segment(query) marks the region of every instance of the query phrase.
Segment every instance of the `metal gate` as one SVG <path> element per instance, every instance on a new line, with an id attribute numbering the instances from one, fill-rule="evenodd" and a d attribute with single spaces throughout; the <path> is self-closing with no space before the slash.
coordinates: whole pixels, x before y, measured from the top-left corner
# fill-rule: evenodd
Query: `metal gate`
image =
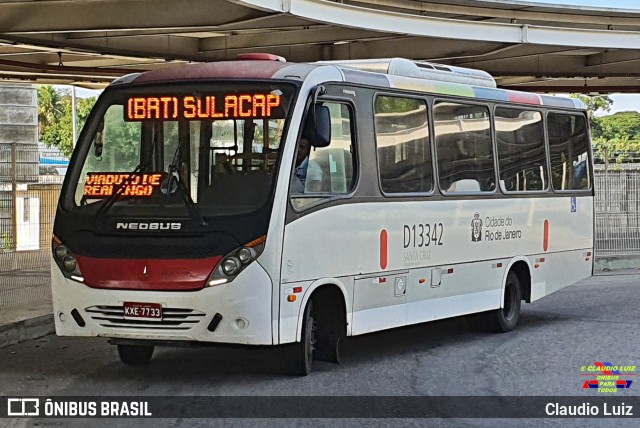
<path id="1" fill-rule="evenodd" d="M 595 170 L 595 217 L 596 221 L 595 238 L 595 257 L 640 255 L 640 170 L 623 169 L 611 171 Z"/>

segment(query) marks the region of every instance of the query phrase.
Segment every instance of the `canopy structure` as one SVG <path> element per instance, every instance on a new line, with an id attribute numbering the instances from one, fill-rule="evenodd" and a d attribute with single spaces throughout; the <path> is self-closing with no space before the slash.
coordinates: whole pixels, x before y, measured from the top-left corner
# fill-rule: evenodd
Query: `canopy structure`
<path id="1" fill-rule="evenodd" d="M 135 71 L 156 69 L 175 62 L 200 62 L 233 59 L 240 53 L 267 52 L 282 56 L 292 62 L 327 61 L 399 57 L 485 70 L 493 75 L 499 87 L 542 92 L 637 92 L 640 75 L 640 10 L 559 6 L 511 0 L 187 0 L 0 0 L 0 79 L 52 83 L 66 83 L 89 87 L 102 87 L 117 77 Z"/>

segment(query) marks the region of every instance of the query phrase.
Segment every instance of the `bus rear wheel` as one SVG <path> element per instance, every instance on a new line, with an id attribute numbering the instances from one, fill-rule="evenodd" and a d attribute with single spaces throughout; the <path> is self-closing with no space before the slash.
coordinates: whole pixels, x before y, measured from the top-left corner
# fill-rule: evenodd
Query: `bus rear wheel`
<path id="1" fill-rule="evenodd" d="M 152 357 L 154 350 L 154 346 L 150 346 L 142 345 L 144 346 L 132 345 L 117 345 L 119 357 L 122 362 L 127 365 L 143 365 L 148 364 Z"/>
<path id="2" fill-rule="evenodd" d="M 504 294 L 504 303 L 503 307 L 489 313 L 487 325 L 490 331 L 501 333 L 508 332 L 514 329 L 518 323 L 521 307 L 522 291 L 519 277 L 514 271 L 510 271 L 507 276 Z"/>

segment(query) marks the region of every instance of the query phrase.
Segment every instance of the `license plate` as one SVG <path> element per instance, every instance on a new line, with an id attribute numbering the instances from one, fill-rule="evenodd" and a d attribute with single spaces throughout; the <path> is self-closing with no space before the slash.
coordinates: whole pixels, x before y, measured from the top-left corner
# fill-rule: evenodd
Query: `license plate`
<path id="1" fill-rule="evenodd" d="M 139 319 L 162 320 L 162 304 L 152 303 L 124 302 L 124 319 Z"/>

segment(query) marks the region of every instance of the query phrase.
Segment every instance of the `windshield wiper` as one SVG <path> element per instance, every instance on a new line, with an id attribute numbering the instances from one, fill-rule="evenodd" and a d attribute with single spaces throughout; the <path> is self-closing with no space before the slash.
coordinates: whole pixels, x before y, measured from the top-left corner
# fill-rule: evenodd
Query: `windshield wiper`
<path id="1" fill-rule="evenodd" d="M 128 174 L 128 177 L 122 180 L 122 181 L 111 195 L 102 203 L 96 215 L 96 220 L 98 220 L 105 216 L 106 214 L 119 198 L 119 197 L 123 192 L 125 188 L 129 185 L 136 174 L 142 171 L 145 165 L 141 163 L 132 172 Z"/>
<path id="2" fill-rule="evenodd" d="M 191 218 L 199 223 L 203 227 L 208 225 L 208 223 L 204 218 L 196 205 L 192 199 L 190 193 L 185 184 L 180 178 L 175 165 L 170 165 L 168 175 L 165 180 L 167 185 L 163 183 L 161 187 L 162 192 L 165 196 L 165 198 L 169 198 L 175 191 L 179 189 L 183 200 L 189 211 Z M 176 188 L 172 188 L 175 182 Z"/>
<path id="3" fill-rule="evenodd" d="M 207 226 L 208 222 L 204 218 L 196 205 L 192 199 L 190 193 L 185 184 L 180 178 L 178 171 L 178 164 L 181 152 L 181 144 L 179 143 L 171 163 L 168 167 L 168 174 L 164 181 L 166 182 L 161 185 L 161 190 L 167 199 L 178 189 L 180 189 L 183 200 L 189 211 L 191 218 L 199 223 L 203 227 Z M 176 184 L 176 188 L 172 188 L 174 183 Z"/>

